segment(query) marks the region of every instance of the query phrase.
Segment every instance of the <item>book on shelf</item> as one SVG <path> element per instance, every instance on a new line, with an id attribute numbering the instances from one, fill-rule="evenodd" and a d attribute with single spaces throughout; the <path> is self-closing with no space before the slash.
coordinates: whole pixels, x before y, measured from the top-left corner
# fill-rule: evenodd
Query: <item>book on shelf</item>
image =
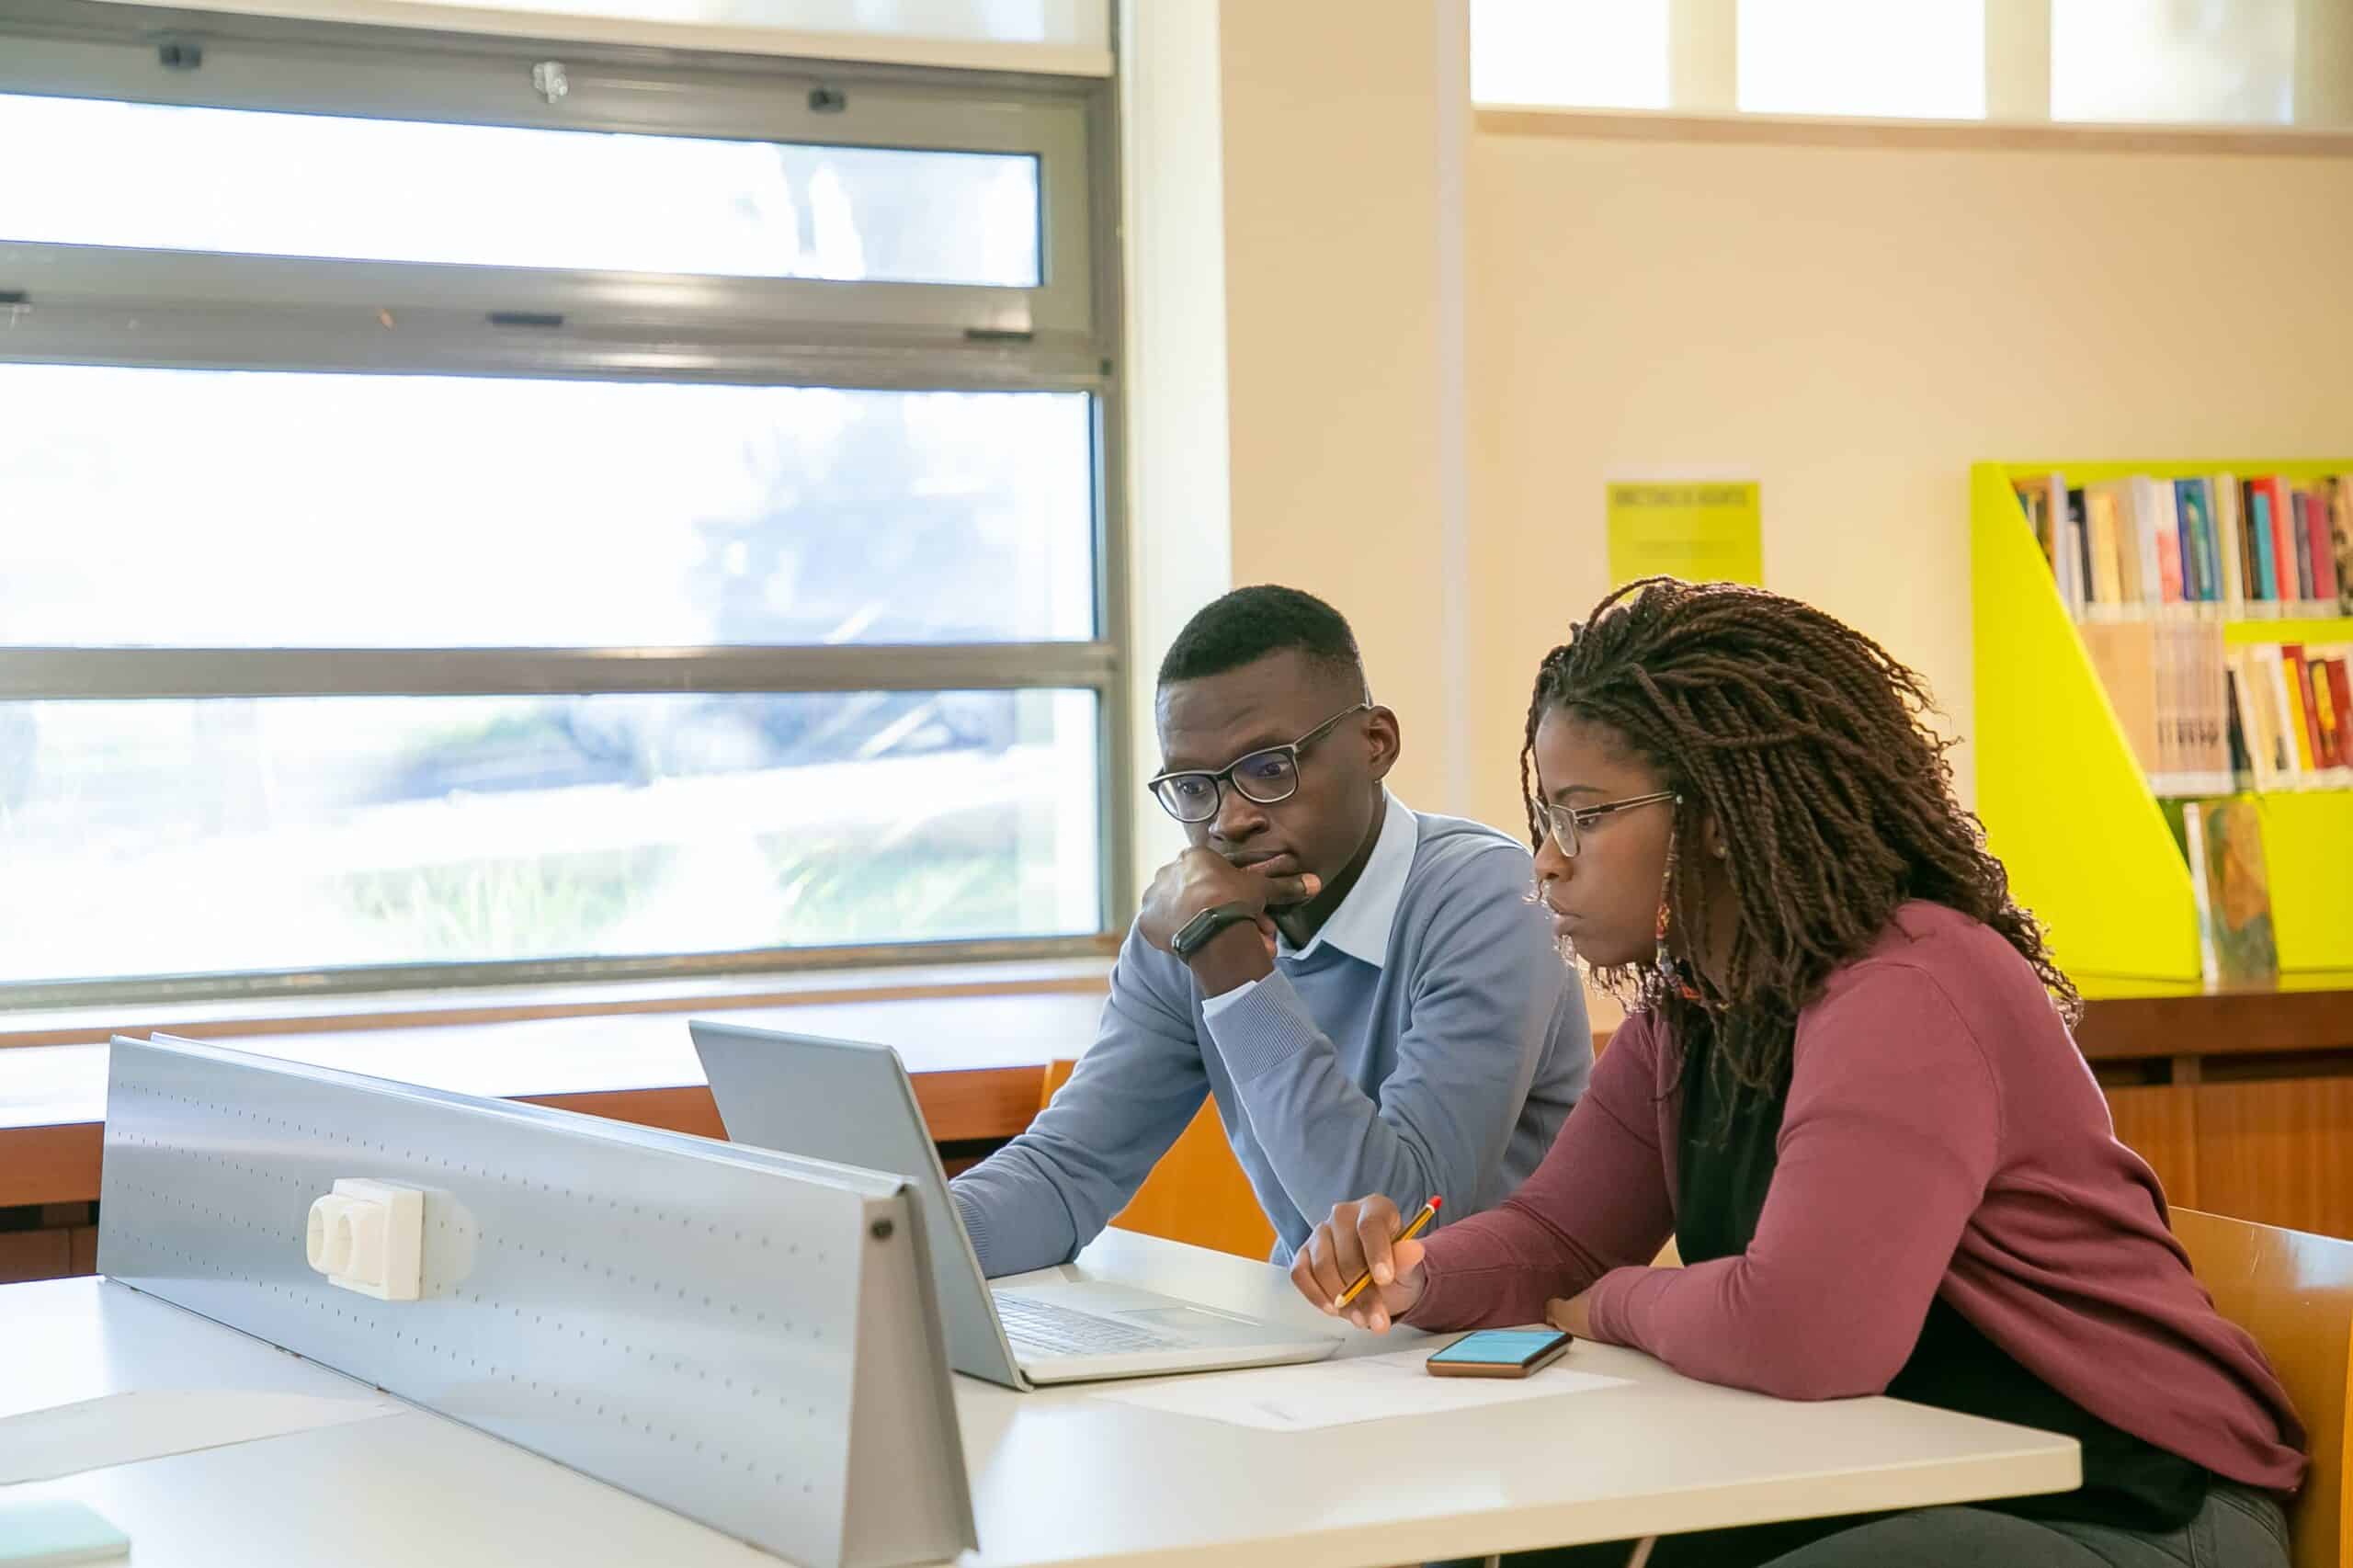
<path id="1" fill-rule="evenodd" d="M 2229 650 L 2225 684 L 2234 709 L 2230 717 L 2243 737 L 2248 767 L 2242 785 L 2261 791 L 2353 788 L 2353 644 L 2267 643 Z"/>
<path id="2" fill-rule="evenodd" d="M 2276 982 L 2279 969 L 2258 808 L 2250 800 L 2234 799 L 2185 804 L 2183 812 L 2185 851 L 2191 875 L 2204 980 L 2211 985 L 2247 985 Z"/>
<path id="3" fill-rule="evenodd" d="M 2063 601 L 2079 622 L 2152 619 L 2302 619 L 2353 615 L 2353 473 L 2306 481 L 2222 473 L 2168 482 L 2140 476 L 2070 487 L 2057 472 L 2010 481 Z"/>
<path id="4" fill-rule="evenodd" d="M 2353 644 L 2266 643 L 2230 648 L 2222 623 L 2212 620 L 2110 621 L 2093 619 L 2077 628 L 2083 647 L 2106 693 L 2116 722 L 2154 794 L 2168 798 L 2215 796 L 2241 790 L 2272 791 L 2353 788 Z"/>
<path id="5" fill-rule="evenodd" d="M 2220 621 L 2116 621 L 2093 619 L 2080 625 L 2081 640 L 2128 743 L 2155 794 L 2170 797 L 2224 794 L 2241 786 L 2230 750 L 2235 712 L 2230 688 L 2231 673 Z"/>

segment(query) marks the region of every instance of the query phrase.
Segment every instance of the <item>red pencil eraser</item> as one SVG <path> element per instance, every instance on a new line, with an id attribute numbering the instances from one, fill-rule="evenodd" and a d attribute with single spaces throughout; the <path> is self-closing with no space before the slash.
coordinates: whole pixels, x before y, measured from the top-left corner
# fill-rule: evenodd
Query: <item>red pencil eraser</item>
<path id="1" fill-rule="evenodd" d="M 1429 1207 L 1434 1210 L 1442 1207 L 1442 1198 L 1433 1196 L 1428 1201 Z"/>

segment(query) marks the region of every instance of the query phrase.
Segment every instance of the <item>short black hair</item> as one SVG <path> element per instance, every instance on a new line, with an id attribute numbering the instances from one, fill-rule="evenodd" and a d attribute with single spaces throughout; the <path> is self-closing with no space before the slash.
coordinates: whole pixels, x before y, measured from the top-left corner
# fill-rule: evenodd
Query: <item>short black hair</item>
<path id="1" fill-rule="evenodd" d="M 1170 645 L 1157 674 L 1160 687 L 1222 674 L 1285 650 L 1297 650 L 1312 661 L 1348 676 L 1360 687 L 1366 684 L 1358 643 L 1346 619 L 1327 602 L 1300 590 L 1270 584 L 1239 587 L 1209 603 L 1190 619 Z"/>

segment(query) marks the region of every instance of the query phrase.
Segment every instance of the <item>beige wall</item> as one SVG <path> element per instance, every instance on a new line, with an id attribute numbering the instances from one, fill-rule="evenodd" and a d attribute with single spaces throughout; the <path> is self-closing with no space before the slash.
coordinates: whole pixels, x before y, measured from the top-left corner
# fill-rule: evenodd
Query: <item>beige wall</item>
<path id="1" fill-rule="evenodd" d="M 1449 703 L 1441 674 L 1467 645 L 1448 618 L 1441 422 L 1449 416 L 1440 334 L 1461 331 L 1459 303 L 1450 314 L 1440 286 L 1438 24 L 1447 10 L 1428 3 L 1399 4 L 1373 27 L 1360 0 L 1227 0 L 1222 20 L 1227 334 L 1233 582 L 1278 581 L 1314 591 L 1340 607 L 1358 628 L 1377 698 L 1399 710 L 1406 744 L 1393 781 L 1404 799 L 1426 810 L 1448 809 L 1448 788 Z M 1182 390 L 1145 383 L 1138 397 L 1179 395 Z"/>
<path id="2" fill-rule="evenodd" d="M 2338 157 L 1901 149 L 1593 140 L 1475 133 L 1467 166 L 1473 812 L 1506 825 L 1518 822 L 1514 764 L 1535 661 L 1608 586 L 1600 499 L 1606 473 L 1731 465 L 1762 479 L 1768 584 L 1847 618 L 1922 669 L 1964 731 L 1971 704 L 1965 472 L 1972 459 L 2313 455 L 2353 449 L 2353 160 Z"/>

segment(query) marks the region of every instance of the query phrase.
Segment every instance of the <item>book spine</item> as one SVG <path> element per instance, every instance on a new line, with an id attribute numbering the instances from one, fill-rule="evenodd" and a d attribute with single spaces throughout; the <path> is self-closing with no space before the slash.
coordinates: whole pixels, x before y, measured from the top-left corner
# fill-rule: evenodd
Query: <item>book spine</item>
<path id="1" fill-rule="evenodd" d="M 2047 500 L 2039 488 L 2040 482 L 2028 480 L 2013 481 L 2013 489 L 2030 530 L 2035 536 L 2049 563 L 2053 560 L 2049 533 Z"/>
<path id="2" fill-rule="evenodd" d="M 2336 564 L 2338 584 L 2337 614 L 2353 618 L 2353 474 L 2340 475 L 2336 482 L 2333 517 L 2334 554 Z"/>
<path id="3" fill-rule="evenodd" d="M 2290 545 L 2295 564 L 2295 588 L 2292 597 L 2307 608 L 2314 596 L 2314 575 L 2310 549 L 2311 540 L 2308 523 L 2309 496 L 2301 489 L 2290 489 L 2286 495 L 2287 505 L 2286 513 L 2291 531 Z"/>
<path id="4" fill-rule="evenodd" d="M 2256 778 L 2253 744 L 2245 710 L 2241 677 L 2235 666 L 2227 665 L 2224 671 L 2225 730 L 2230 791 L 2234 792 L 2261 788 Z"/>
<path id="5" fill-rule="evenodd" d="M 2309 788 L 2321 781 L 2314 776 L 2328 767 L 2310 699 L 2310 686 L 2304 671 L 2302 644 L 2281 644 L 2279 654 L 2298 746 L 2300 768 L 2300 787 Z"/>
<path id="6" fill-rule="evenodd" d="M 2196 501 L 2203 576 L 2203 598 L 2207 604 L 2219 606 L 2226 601 L 2226 590 L 2218 516 L 2215 507 L 2214 490 L 2211 480 L 2200 479 L 2191 482 Z"/>
<path id="7" fill-rule="evenodd" d="M 2353 722 L 2348 722 L 2353 717 L 2353 664 L 2348 664 L 2347 650 L 2341 646 L 2329 650 L 2330 656 L 2325 661 L 2326 675 L 2334 700 L 2339 725 L 2339 766 L 2353 771 Z"/>
<path id="8" fill-rule="evenodd" d="M 2081 619 L 2087 607 L 2091 576 L 2084 492 L 2079 488 L 2064 492 L 2064 537 L 2068 568 L 2068 601 L 2075 616 Z M 2348 498 L 2353 498 L 2353 491 L 2348 491 Z"/>
<path id="9" fill-rule="evenodd" d="M 2183 808 L 2185 858 L 2191 874 L 2202 980 L 2209 987 L 2220 984 L 2221 964 L 2214 926 L 2215 891 L 2210 891 L 2202 805 L 2192 801 Z"/>
<path id="10" fill-rule="evenodd" d="M 2256 483 L 2251 483 L 2245 496 L 2251 540 L 2254 547 L 2256 568 L 2254 591 L 2250 597 L 2276 614 L 2277 597 L 2277 576 L 2275 562 L 2275 536 L 2271 521 L 2269 495 Z"/>
<path id="11" fill-rule="evenodd" d="M 2319 485 L 2311 488 L 2307 493 L 2307 522 L 2313 584 L 2309 597 L 2313 601 L 2315 615 L 2332 614 L 2339 599 L 2340 589 L 2335 557 L 2332 519 L 2334 486 Z"/>
<path id="12" fill-rule="evenodd" d="M 2235 788 L 2242 770 L 2243 741 L 2235 752 L 2233 744 L 2233 713 L 2230 697 L 2227 655 L 2222 622 L 2216 618 L 2200 624 L 2201 685 L 2208 729 L 2207 739 L 2213 793 L 2224 794 Z"/>
<path id="13" fill-rule="evenodd" d="M 2301 710 L 2293 699 L 2292 688 L 2287 678 L 2286 665 L 2281 649 L 2275 645 L 2263 647 L 2258 653 L 2279 726 L 2279 746 L 2283 781 L 2290 790 L 2302 790 L 2306 782 L 2305 741 Z"/>
<path id="14" fill-rule="evenodd" d="M 2209 482 L 2211 503 L 2211 517 L 2220 553 L 2222 598 L 2228 616 L 2243 615 L 2247 597 L 2248 575 L 2244 548 L 2245 537 L 2236 482 L 2226 473 Z"/>
<path id="15" fill-rule="evenodd" d="M 2278 774 L 2275 733 L 2266 724 L 2266 715 L 2245 649 L 2231 650 L 2228 665 L 2232 694 L 2239 728 L 2245 745 L 2253 790 L 2267 790 L 2274 788 Z"/>
<path id="16" fill-rule="evenodd" d="M 2262 481 L 2268 502 L 2275 580 L 2274 598 L 2280 604 L 2282 615 L 2290 613 L 2286 608 L 2301 597 L 2296 567 L 2297 550 L 2294 520 L 2286 488 L 2277 477 L 2268 477 Z"/>
<path id="17" fill-rule="evenodd" d="M 2170 500 L 2180 557 L 2181 599 L 2193 604 L 2206 602 L 2211 597 L 2208 585 L 2202 512 L 2194 479 L 2174 482 Z"/>
<path id="18" fill-rule="evenodd" d="M 2182 569 L 2172 487 L 2137 477 L 2131 485 L 2143 546 L 2143 586 L 2144 602 L 2153 612 L 2183 601 Z"/>
<path id="19" fill-rule="evenodd" d="M 2309 656 L 2303 661 L 2303 672 L 2309 686 L 2316 759 L 2332 785 L 2340 781 L 2345 767 L 2344 737 L 2329 677 L 2323 663 Z"/>
<path id="20" fill-rule="evenodd" d="M 2115 617 L 2124 601 L 2123 546 L 2121 524 L 2113 491 L 2091 492 L 2087 501 L 2090 526 L 2091 599 L 2095 614 L 2106 619 Z"/>

